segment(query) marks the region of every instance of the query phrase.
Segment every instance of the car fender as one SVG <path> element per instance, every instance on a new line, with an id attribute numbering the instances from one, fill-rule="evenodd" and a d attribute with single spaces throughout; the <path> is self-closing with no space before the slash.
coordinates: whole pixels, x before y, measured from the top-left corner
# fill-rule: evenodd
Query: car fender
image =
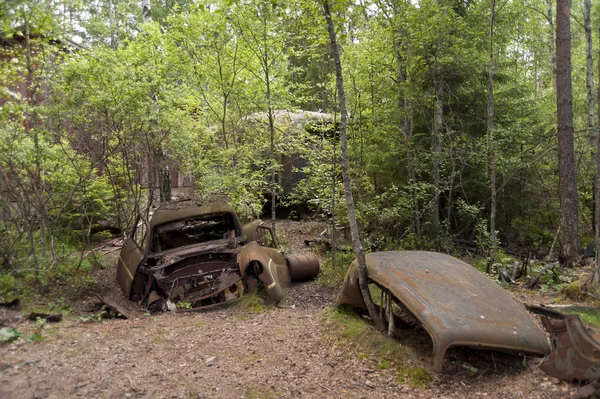
<path id="1" fill-rule="evenodd" d="M 256 242 L 252 241 L 245 245 L 242 249 L 238 258 L 238 262 L 242 276 L 252 278 L 252 271 L 247 268 L 254 262 L 260 264 L 261 268 L 259 272 L 258 279 L 264 286 L 270 300 L 276 303 L 280 302 L 283 297 L 282 289 L 276 268 L 277 266 L 271 257 Z"/>

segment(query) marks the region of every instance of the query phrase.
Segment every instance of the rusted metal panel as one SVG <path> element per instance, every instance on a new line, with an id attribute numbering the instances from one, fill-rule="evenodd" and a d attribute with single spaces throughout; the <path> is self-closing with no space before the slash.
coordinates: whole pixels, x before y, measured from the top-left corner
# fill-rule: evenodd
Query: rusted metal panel
<path id="1" fill-rule="evenodd" d="M 264 250 L 256 242 L 252 241 L 245 245 L 239 255 L 238 261 L 242 275 L 245 277 L 255 278 L 261 281 L 265 289 L 270 300 L 276 303 L 280 302 L 283 298 L 282 286 L 279 282 L 279 276 L 277 266 Z M 253 265 L 260 265 L 260 269 L 256 270 L 250 268 Z"/>
<path id="2" fill-rule="evenodd" d="M 117 315 L 118 318 L 120 314 L 122 318 L 128 319 L 132 318 L 128 315 L 128 312 L 122 307 L 116 303 L 109 299 L 104 297 L 97 294 L 96 295 L 106 306 L 114 311 Z"/>
<path id="3" fill-rule="evenodd" d="M 258 226 L 262 225 L 263 221 L 259 219 L 257 219 L 244 225 L 243 226 L 243 231 L 246 238 L 248 242 L 253 241 L 257 241 L 257 237 L 256 235 Z"/>
<path id="4" fill-rule="evenodd" d="M 434 368 L 438 371 L 442 370 L 443 358 L 448 348 L 455 346 L 466 346 L 489 349 L 507 350 L 534 355 L 544 356 L 551 351 L 543 332 L 523 307 L 515 302 L 507 292 L 473 267 L 451 256 L 439 253 L 419 251 L 374 252 L 366 255 L 368 278 L 388 291 L 410 311 L 432 338 L 434 346 Z M 337 301 L 337 305 L 365 306 L 358 284 L 358 265 L 356 259 L 350 266 Z"/>
<path id="5" fill-rule="evenodd" d="M 132 299 L 132 295 L 131 288 L 138 266 L 144 257 L 144 255 L 131 237 L 129 237 L 124 240 L 119 256 L 117 270 L 117 280 L 123 293 L 124 293 L 127 299 Z"/>
<path id="6" fill-rule="evenodd" d="M 541 314 L 542 323 L 550 335 L 552 354 L 541 363 L 540 368 L 550 376 L 566 381 L 581 380 L 590 381 L 600 379 L 600 344 L 586 330 L 579 316 L 575 314 L 567 315 L 553 310 L 532 306 L 530 310 L 535 313 Z"/>

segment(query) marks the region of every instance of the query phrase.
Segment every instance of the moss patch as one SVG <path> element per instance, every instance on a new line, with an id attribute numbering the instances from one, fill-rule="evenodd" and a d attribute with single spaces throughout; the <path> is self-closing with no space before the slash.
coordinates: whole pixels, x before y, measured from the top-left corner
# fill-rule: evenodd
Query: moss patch
<path id="1" fill-rule="evenodd" d="M 370 359 L 383 368 L 393 367 L 394 365 L 407 360 L 416 361 L 417 357 L 410 349 L 399 340 L 392 338 L 377 330 L 363 318 L 359 315 L 342 309 L 330 309 L 328 313 L 329 320 L 335 325 L 339 332 L 339 337 L 342 343 L 353 348 L 358 359 Z"/>
<path id="2" fill-rule="evenodd" d="M 430 375 L 421 367 L 409 366 L 410 367 L 400 366 L 397 369 L 398 374 L 397 381 L 400 383 L 407 384 L 414 388 L 422 388 L 428 386 L 431 381 Z"/>
<path id="3" fill-rule="evenodd" d="M 279 397 L 276 392 L 269 388 L 263 387 L 259 387 L 255 388 L 247 388 L 246 393 L 246 397 L 249 399 L 275 399 Z"/>

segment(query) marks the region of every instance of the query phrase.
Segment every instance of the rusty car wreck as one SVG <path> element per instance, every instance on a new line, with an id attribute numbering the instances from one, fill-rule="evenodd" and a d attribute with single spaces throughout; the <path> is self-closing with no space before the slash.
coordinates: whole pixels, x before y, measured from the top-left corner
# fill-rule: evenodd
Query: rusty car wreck
<path id="1" fill-rule="evenodd" d="M 124 240 L 117 266 L 117 280 L 122 291 L 129 300 L 140 302 L 155 310 L 173 309 L 178 302 L 190 303 L 193 308 L 229 302 L 249 291 L 264 287 L 270 300 L 276 303 L 283 299 L 282 288 L 288 286 L 291 282 L 312 279 L 319 273 L 318 259 L 312 255 L 302 257 L 285 255 L 278 250 L 273 230 L 258 220 L 242 227 L 234 210 L 224 205 L 213 204 L 205 206 L 190 206 L 178 209 L 158 209 L 149 221 L 139 216 L 134 229 Z"/>
<path id="2" fill-rule="evenodd" d="M 595 381 L 600 379 L 600 344 L 586 329 L 583 322 L 578 314 L 565 314 L 553 309 L 541 306 L 527 306 L 530 312 L 540 315 L 542 324 L 550 336 L 552 352 L 540 365 L 540 369 L 550 376 L 567 381 Z"/>
<path id="3" fill-rule="evenodd" d="M 470 265 L 448 255 L 439 253 L 419 251 L 391 251 L 366 254 L 368 282 L 377 286 L 395 302 L 394 318 L 403 313 L 427 331 L 432 338 L 434 354 L 433 366 L 436 371 L 441 371 L 446 351 L 451 347 L 462 346 L 496 350 L 536 356 L 545 356 L 551 351 L 543 331 L 536 324 L 524 307 L 516 303 L 506 291 Z M 366 308 L 358 283 L 358 264 L 356 260 L 349 267 L 343 286 L 337 298 L 337 305 L 362 309 Z"/>

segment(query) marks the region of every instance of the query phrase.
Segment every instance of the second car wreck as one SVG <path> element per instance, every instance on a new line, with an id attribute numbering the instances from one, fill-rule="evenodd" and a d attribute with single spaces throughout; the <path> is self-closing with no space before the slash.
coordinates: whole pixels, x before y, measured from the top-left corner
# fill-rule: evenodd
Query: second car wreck
<path id="1" fill-rule="evenodd" d="M 432 338 L 434 350 L 433 366 L 436 371 L 441 371 L 445 353 L 450 347 L 463 346 L 513 352 L 536 356 L 545 356 L 551 351 L 544 334 L 524 308 L 515 302 L 506 291 L 470 265 L 445 254 L 420 251 L 374 252 L 366 255 L 368 282 L 376 285 L 391 298 L 391 303 L 395 304 L 394 316 L 406 316 L 426 330 Z M 362 309 L 366 308 L 358 283 L 358 264 L 356 260 L 349 267 L 343 286 L 337 298 L 337 304 Z"/>
<path id="2" fill-rule="evenodd" d="M 117 279 L 122 291 L 129 300 L 145 303 L 151 309 L 173 308 L 177 302 L 185 302 L 197 307 L 228 302 L 260 286 L 264 287 L 270 300 L 276 303 L 282 299 L 282 289 L 295 281 L 315 278 L 319 271 L 318 260 L 313 255 L 302 258 L 285 255 L 278 251 L 273 231 L 259 220 L 242 227 L 234 210 L 226 206 L 213 204 L 206 206 L 191 206 L 179 209 L 159 209 L 148 223 L 140 217 L 134 230 L 124 241 L 117 268 Z"/>

